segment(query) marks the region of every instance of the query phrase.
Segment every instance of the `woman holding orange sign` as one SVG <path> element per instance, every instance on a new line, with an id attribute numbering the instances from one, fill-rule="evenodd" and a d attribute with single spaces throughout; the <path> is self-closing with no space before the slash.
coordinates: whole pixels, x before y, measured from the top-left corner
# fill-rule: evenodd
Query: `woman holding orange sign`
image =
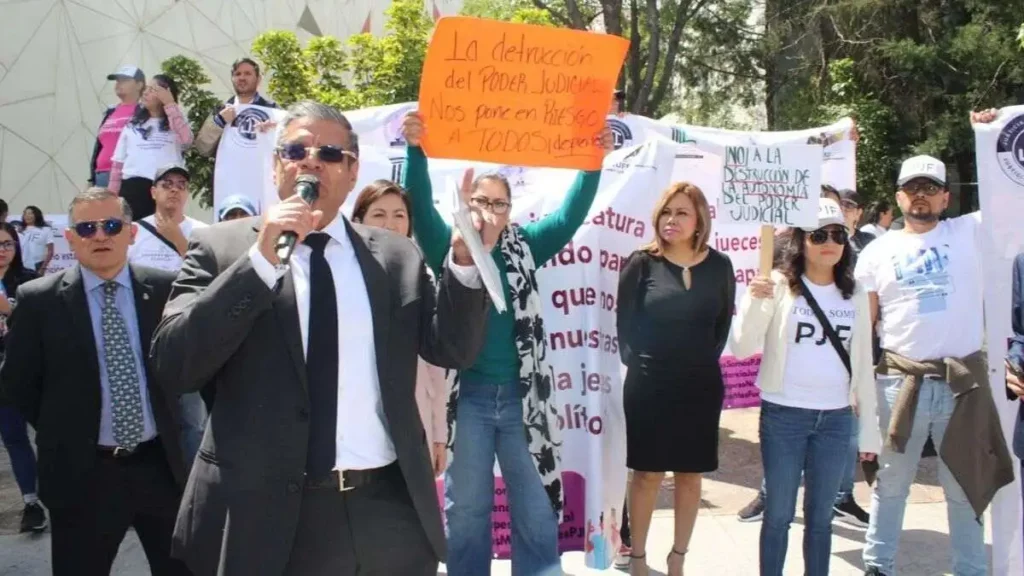
<path id="1" fill-rule="evenodd" d="M 484 345 L 473 367 L 460 373 L 452 390 L 448 409 L 449 447 L 453 451 L 445 478 L 445 508 L 447 519 L 448 550 L 447 569 L 451 576 L 476 576 L 490 573 L 492 550 L 491 516 L 494 498 L 493 466 L 496 455 L 507 489 L 512 527 L 512 569 L 514 575 L 562 575 L 558 549 L 558 529 L 563 503 L 557 419 L 553 399 L 552 371 L 546 358 L 546 337 L 535 271 L 568 243 L 585 219 L 598 190 L 601 170 L 580 172 L 560 209 L 540 220 L 521 226 L 510 223 L 511 191 L 508 181 L 500 174 L 485 174 L 473 180 L 473 170 L 466 170 L 463 186 L 464 202 L 490 224 L 503 229 L 497 244 L 491 253 L 500 273 L 508 313 L 491 308 Z M 451 229 L 434 206 L 426 156 L 420 146 L 425 127 L 420 114 L 412 113 L 406 119 L 402 130 L 408 145 L 405 186 L 411 200 L 413 229 L 430 267 L 440 271 L 449 249 Z M 605 126 L 598 141 L 605 154 L 613 148 L 612 132 Z"/>

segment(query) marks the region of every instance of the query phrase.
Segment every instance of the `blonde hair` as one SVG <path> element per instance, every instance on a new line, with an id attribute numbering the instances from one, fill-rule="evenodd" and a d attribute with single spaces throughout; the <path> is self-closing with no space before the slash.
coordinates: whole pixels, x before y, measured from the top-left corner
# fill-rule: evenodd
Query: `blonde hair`
<path id="1" fill-rule="evenodd" d="M 692 241 L 693 247 L 697 252 L 701 252 L 707 247 L 711 232 L 711 218 L 709 206 L 706 198 L 700 188 L 690 182 L 677 182 L 664 191 L 655 205 L 652 217 L 652 226 L 654 230 L 654 239 L 640 248 L 642 250 L 656 256 L 663 255 L 665 247 L 658 228 L 658 221 L 662 212 L 676 195 L 683 194 L 691 200 L 697 212 L 697 224 Z"/>

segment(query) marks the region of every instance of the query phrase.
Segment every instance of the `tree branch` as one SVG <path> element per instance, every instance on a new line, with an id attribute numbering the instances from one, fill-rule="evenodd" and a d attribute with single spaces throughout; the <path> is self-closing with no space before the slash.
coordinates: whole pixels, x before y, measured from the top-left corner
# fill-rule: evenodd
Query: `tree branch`
<path id="1" fill-rule="evenodd" d="M 555 22 L 565 27 L 572 28 L 572 24 L 566 16 L 554 10 L 542 0 L 532 0 L 533 4 L 539 9 L 547 11 Z"/>
<path id="2" fill-rule="evenodd" d="M 661 77 L 646 108 L 646 112 L 653 113 L 660 105 L 667 93 L 673 77 L 673 66 L 671 65 L 675 60 L 678 52 L 683 31 L 691 19 L 708 4 L 709 0 L 698 0 L 692 11 L 687 11 L 685 6 L 681 3 L 677 11 L 672 31 L 669 38 L 668 49 L 665 60 L 669 65 L 664 66 Z"/>
<path id="3" fill-rule="evenodd" d="M 586 26 L 577 0 L 566 0 L 566 5 L 567 13 L 573 29 L 580 30 L 586 30 Z"/>
<path id="4" fill-rule="evenodd" d="M 631 102 L 634 106 L 627 108 L 636 113 L 640 111 L 635 107 L 640 101 L 636 97 L 639 89 L 641 78 L 641 40 L 639 28 L 639 12 L 637 6 L 637 0 L 630 0 L 630 42 L 628 54 L 628 68 L 627 72 L 629 83 L 626 94 L 627 98 L 627 107 Z"/>
<path id="5" fill-rule="evenodd" d="M 766 77 L 752 74 L 747 74 L 739 72 L 722 69 L 708 64 L 702 61 L 696 59 L 692 56 L 686 58 L 686 65 L 694 65 L 716 73 L 730 76 L 758 81 L 764 81 Z"/>
<path id="6" fill-rule="evenodd" d="M 619 36 L 623 36 L 622 21 L 622 0 L 600 0 L 602 10 L 604 17 L 605 29 L 606 33 Z"/>
<path id="7" fill-rule="evenodd" d="M 657 6 L 657 0 L 646 0 L 646 12 L 647 20 L 651 23 L 649 33 L 648 43 L 649 51 L 644 73 L 643 81 L 636 95 L 635 105 L 640 106 L 646 104 L 654 84 L 654 80 L 657 72 L 658 61 L 661 54 L 661 46 L 660 37 L 661 29 L 658 21 Z M 688 4 L 681 1 L 676 10 L 685 12 Z M 634 10 L 634 19 L 636 11 Z"/>

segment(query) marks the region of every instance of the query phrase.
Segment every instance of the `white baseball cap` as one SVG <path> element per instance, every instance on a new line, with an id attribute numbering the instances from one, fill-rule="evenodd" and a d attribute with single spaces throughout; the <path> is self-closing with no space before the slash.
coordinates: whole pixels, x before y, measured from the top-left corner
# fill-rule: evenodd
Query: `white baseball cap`
<path id="1" fill-rule="evenodd" d="M 141 69 L 135 66 L 129 65 L 121 67 L 115 72 L 107 76 L 107 80 L 128 79 L 133 79 L 137 81 L 144 82 L 145 80 L 145 76 Z"/>
<path id="2" fill-rule="evenodd" d="M 902 186 L 914 179 L 919 178 L 926 178 L 944 186 L 946 185 L 946 168 L 943 162 L 933 157 L 925 155 L 920 155 L 904 161 L 901 167 L 897 184 Z"/>
<path id="3" fill-rule="evenodd" d="M 829 198 L 819 198 L 818 221 L 816 226 L 804 227 L 801 229 L 807 232 L 812 232 L 830 225 L 836 225 L 845 226 L 845 219 L 839 204 L 835 201 Z"/>

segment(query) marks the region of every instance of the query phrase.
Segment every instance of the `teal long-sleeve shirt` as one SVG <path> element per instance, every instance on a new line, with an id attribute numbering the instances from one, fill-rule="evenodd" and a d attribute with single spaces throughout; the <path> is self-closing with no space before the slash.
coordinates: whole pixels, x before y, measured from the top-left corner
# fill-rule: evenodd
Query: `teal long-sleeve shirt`
<path id="1" fill-rule="evenodd" d="M 579 172 L 560 209 L 541 219 L 521 226 L 520 232 L 530 248 L 537 266 L 540 267 L 567 245 L 584 221 L 598 190 L 601 171 Z M 450 248 L 452 229 L 444 220 L 434 205 L 426 157 L 421 148 L 410 146 L 407 150 L 407 162 L 404 185 L 410 197 L 414 234 L 425 256 L 426 262 L 438 275 Z M 484 343 L 475 364 L 461 374 L 462 382 L 499 384 L 519 381 L 519 360 L 514 339 L 514 315 L 511 308 L 509 284 L 505 274 L 500 274 L 502 288 L 507 305 L 506 313 L 502 314 L 491 306 Z M 500 248 L 496 246 L 491 253 L 499 271 L 507 269 Z"/>

